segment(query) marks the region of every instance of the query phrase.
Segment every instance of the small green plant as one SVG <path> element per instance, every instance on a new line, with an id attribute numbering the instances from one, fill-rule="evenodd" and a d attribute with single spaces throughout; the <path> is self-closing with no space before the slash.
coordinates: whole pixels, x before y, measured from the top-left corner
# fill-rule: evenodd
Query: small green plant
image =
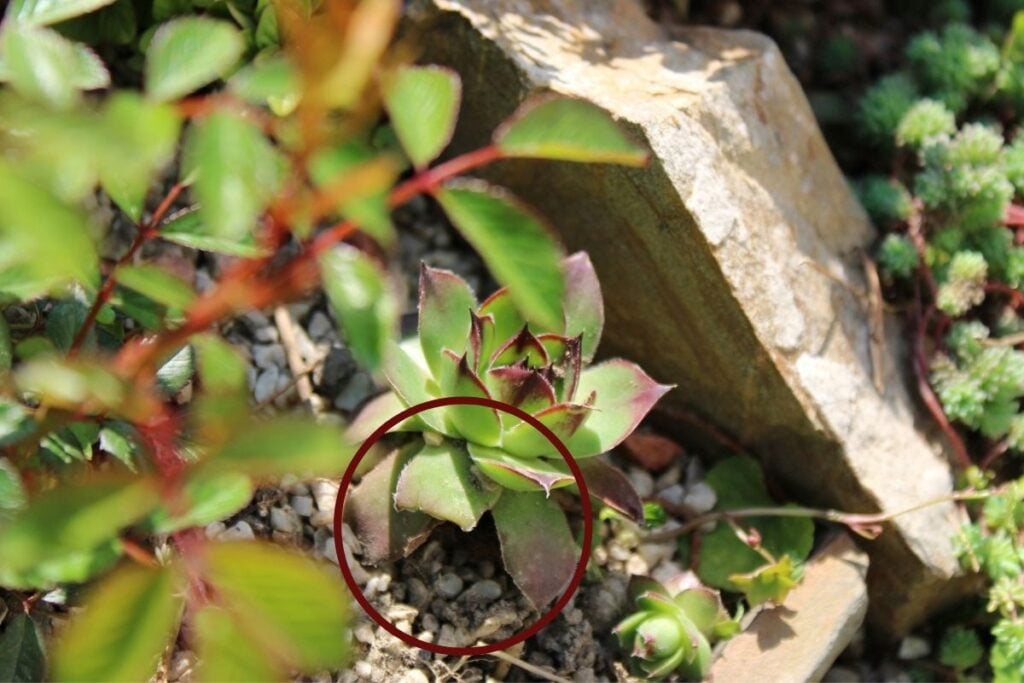
<path id="1" fill-rule="evenodd" d="M 385 373 L 393 390 L 369 404 L 349 432 L 362 436 L 405 407 L 443 396 L 491 397 L 529 413 L 556 435 L 579 462 L 593 496 L 638 521 L 643 517 L 643 505 L 623 474 L 594 456 L 609 451 L 626 438 L 669 387 L 657 384 L 638 367 L 620 359 L 589 366 L 601 337 L 604 313 L 599 283 L 588 256 L 579 252 L 563 261 L 566 284 L 557 328 L 529 325 L 515 308 L 510 290 L 502 288 L 479 305 L 470 287 L 454 273 L 423 266 L 419 294 L 419 335 L 390 348 Z M 427 411 L 401 424 L 399 430 L 420 434 L 370 471 L 354 492 L 347 512 L 371 562 L 390 560 L 413 551 L 440 521 L 449 521 L 470 532 L 489 510 L 497 529 L 505 565 L 519 588 L 539 608 L 562 592 L 578 562 L 578 551 L 563 511 L 550 491 L 574 485 L 574 478 L 555 446 L 531 424 L 511 414 L 480 406 L 453 406 Z M 440 199 L 448 207 L 459 201 L 455 195 Z"/>
<path id="2" fill-rule="evenodd" d="M 716 592 L 703 588 L 686 589 L 673 596 L 665 587 L 649 579 L 635 577 L 631 582 L 629 592 L 638 609 L 618 624 L 614 631 L 624 652 L 628 654 L 630 664 L 638 675 L 651 679 L 660 679 L 676 673 L 688 680 L 703 681 L 710 670 L 712 645 L 717 641 L 729 638 L 738 632 L 740 615 L 730 618 Z"/>

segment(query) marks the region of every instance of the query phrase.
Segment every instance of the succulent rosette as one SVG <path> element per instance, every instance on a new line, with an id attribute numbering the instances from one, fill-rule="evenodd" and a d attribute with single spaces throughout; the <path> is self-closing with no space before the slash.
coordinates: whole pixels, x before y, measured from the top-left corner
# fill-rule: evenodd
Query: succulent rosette
<path id="1" fill-rule="evenodd" d="M 614 630 L 621 646 L 629 655 L 629 663 L 636 673 L 647 678 L 658 679 L 676 673 L 690 680 L 703 680 L 707 675 L 711 661 L 711 646 L 715 641 L 731 637 L 740 629 L 737 619 L 730 618 L 716 592 L 703 587 L 686 589 L 673 596 L 664 586 L 650 579 L 634 577 L 630 586 L 630 594 L 634 597 L 638 610 L 619 623 Z"/>
<path id="2" fill-rule="evenodd" d="M 467 283 L 453 272 L 422 266 L 419 293 L 419 335 L 392 348 L 384 372 L 393 390 L 370 402 L 349 428 L 350 438 L 361 439 L 403 409 L 437 397 L 488 397 L 528 412 L 559 437 L 580 465 L 592 495 L 631 518 L 642 519 L 642 503 L 622 473 L 596 456 L 620 444 L 669 388 L 654 381 L 635 364 L 616 359 L 589 366 L 602 334 L 604 311 L 599 282 L 587 255 L 578 253 L 564 260 L 564 326 L 556 331 L 538 331 L 522 317 L 507 289 L 501 289 L 479 304 Z M 493 515 L 505 564 L 519 588 L 539 608 L 563 591 L 580 556 L 564 513 L 550 494 L 555 489 L 575 486 L 573 475 L 555 446 L 533 426 L 508 412 L 472 405 L 458 405 L 424 411 L 400 424 L 395 431 L 418 433 L 418 437 L 391 453 L 364 476 L 345 511 L 370 563 L 391 560 L 411 553 L 440 522 L 449 521 L 469 532 L 487 511 Z"/>

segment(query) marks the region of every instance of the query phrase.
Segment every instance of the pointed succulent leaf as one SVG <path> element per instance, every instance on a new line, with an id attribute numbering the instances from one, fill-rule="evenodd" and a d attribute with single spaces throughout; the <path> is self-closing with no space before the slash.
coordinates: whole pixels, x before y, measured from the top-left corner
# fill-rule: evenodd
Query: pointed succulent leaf
<path id="1" fill-rule="evenodd" d="M 563 358 L 561 366 L 562 376 L 559 382 L 560 395 L 562 402 L 570 402 L 575 400 L 581 374 L 583 369 L 582 346 L 582 337 L 576 337 L 567 345 L 566 354 Z"/>
<path id="2" fill-rule="evenodd" d="M 613 359 L 582 371 L 577 392 L 581 397 L 595 394 L 594 415 L 572 436 L 567 445 L 575 457 L 583 457 L 607 451 L 619 444 L 633 431 L 654 405 L 672 387 L 658 384 L 636 365 L 620 359 Z"/>
<path id="3" fill-rule="evenodd" d="M 555 391 L 551 384 L 540 371 L 514 366 L 492 368 L 484 378 L 489 391 L 495 399 L 520 408 L 526 412 L 532 414 L 556 404 Z"/>
<path id="4" fill-rule="evenodd" d="M 695 648 L 692 656 L 689 660 L 685 661 L 679 666 L 674 668 L 680 671 L 688 680 L 703 680 L 707 679 L 710 669 L 712 660 L 712 650 L 709 642 L 706 637 L 698 636 L 694 641 Z"/>
<path id="5" fill-rule="evenodd" d="M 587 485 L 590 495 L 599 500 L 604 504 L 622 514 L 635 522 L 640 523 L 643 519 L 643 503 L 627 477 L 618 469 L 598 458 L 588 458 L 578 462 Z"/>
<path id="6" fill-rule="evenodd" d="M 411 339 L 390 347 L 384 372 L 388 382 L 406 406 L 413 406 L 438 397 L 440 388 L 433 378 L 428 368 L 418 339 Z M 451 436 L 456 436 L 455 432 L 449 429 L 444 418 L 446 407 L 419 413 L 418 417 L 433 430 Z"/>
<path id="7" fill-rule="evenodd" d="M 648 593 L 658 593 L 670 598 L 671 596 L 667 588 L 662 584 L 655 580 L 648 577 L 638 575 L 634 575 L 630 577 L 627 589 L 627 594 L 631 602 L 637 602 L 640 597 Z"/>
<path id="8" fill-rule="evenodd" d="M 488 477 L 506 489 L 525 492 L 542 491 L 548 495 L 552 489 L 574 485 L 575 479 L 564 463 L 557 463 L 537 458 L 526 459 L 513 456 L 500 449 L 490 448 L 469 443 L 467 447 L 475 465 Z"/>
<path id="9" fill-rule="evenodd" d="M 649 616 L 637 626 L 634 638 L 632 656 L 656 663 L 664 662 L 677 652 L 687 650 L 692 646 L 688 641 L 688 637 L 679 620 L 669 615 L 657 614 Z"/>
<path id="10" fill-rule="evenodd" d="M 546 349 L 539 339 L 531 333 L 525 324 L 522 329 L 495 352 L 491 361 L 491 366 L 500 366 L 511 365 L 524 360 L 529 367 L 542 367 L 548 364 L 549 360 Z"/>
<path id="11" fill-rule="evenodd" d="M 579 558 L 579 554 L 563 510 L 556 502 L 540 492 L 535 493 L 506 491 L 498 501 L 492 512 L 500 543 L 505 566 L 515 583 L 534 606 L 540 608 L 552 601 L 567 587 Z"/>
<path id="12" fill-rule="evenodd" d="M 728 617 L 718 592 L 702 587 L 684 590 L 672 599 L 684 612 L 697 629 L 706 636 L 710 635 L 717 624 Z"/>
<path id="13" fill-rule="evenodd" d="M 393 496 L 401 473 L 412 454 L 422 447 L 421 441 L 391 453 L 362 479 L 349 497 L 344 511 L 345 517 L 362 545 L 364 559 L 372 564 L 396 560 L 409 554 L 426 541 L 430 533 L 441 522 L 421 512 L 400 511 L 395 508 Z"/>
<path id="14" fill-rule="evenodd" d="M 490 357 L 498 343 L 495 337 L 495 325 L 493 317 L 488 315 L 480 316 L 471 310 L 470 315 L 470 330 L 468 350 L 471 366 L 479 373 L 484 372 L 487 368 Z"/>
<path id="15" fill-rule="evenodd" d="M 501 418 L 497 411 L 489 407 L 474 405 L 448 405 L 447 417 L 453 428 L 463 437 L 469 441 L 487 446 L 496 446 L 500 443 L 502 427 Z M 455 396 L 483 398 L 490 398 L 485 386 L 468 365 L 467 357 L 463 355 L 459 362 L 452 393 Z"/>
<path id="16" fill-rule="evenodd" d="M 526 421 L 520 421 L 506 430 L 502 438 L 502 448 L 512 455 L 529 458 L 542 456 L 558 457 L 557 448 L 541 433 Z M 591 408 L 584 405 L 563 403 L 550 406 L 536 413 L 534 417 L 548 428 L 563 442 L 569 442 L 574 434 L 584 425 L 591 413 Z"/>
<path id="17" fill-rule="evenodd" d="M 345 432 L 345 439 L 351 443 L 360 444 L 371 436 L 373 432 L 387 421 L 408 407 L 402 401 L 395 392 L 390 391 L 370 400 L 360 411 L 355 418 L 348 426 Z M 419 419 L 419 415 L 415 415 L 403 421 L 392 428 L 390 432 L 401 432 L 405 431 L 420 432 L 428 428 L 426 424 Z"/>
<path id="18" fill-rule="evenodd" d="M 456 274 L 446 270 L 432 268 L 423 263 L 420 273 L 419 298 L 419 335 L 424 357 L 432 373 L 437 376 L 442 362 L 441 353 L 446 347 L 461 356 L 466 350 L 467 341 L 470 335 L 471 323 L 470 312 L 477 307 L 476 299 L 468 284 Z"/>
<path id="19" fill-rule="evenodd" d="M 406 153 L 417 169 L 422 169 L 437 157 L 448 144 L 454 131 L 461 95 L 461 82 L 458 75 L 450 69 L 435 66 L 411 67 L 400 67 L 385 84 L 384 103 L 395 131 Z"/>
<path id="20" fill-rule="evenodd" d="M 566 272 L 566 289 L 563 307 L 565 316 L 565 335 L 573 337 L 582 334 L 582 354 L 584 361 L 589 363 L 593 358 L 600 341 L 604 323 L 604 309 L 601 289 L 595 270 L 586 252 L 577 252 L 563 261 Z"/>
<path id="21" fill-rule="evenodd" d="M 556 364 L 562 360 L 567 350 L 567 345 L 571 342 L 572 338 L 557 334 L 551 333 L 542 333 L 537 335 L 538 340 L 544 348 L 549 363 Z"/>
<path id="22" fill-rule="evenodd" d="M 478 312 L 479 316 L 490 316 L 494 319 L 495 331 L 495 344 L 503 344 L 518 333 L 527 324 L 519 312 L 507 288 L 503 287 L 495 292 L 480 305 Z M 496 347 L 490 351 L 491 355 Z"/>
<path id="23" fill-rule="evenodd" d="M 423 512 L 437 519 L 453 522 L 465 531 L 471 531 L 484 513 L 492 507 L 503 490 L 488 479 L 479 477 L 474 473 L 471 460 L 465 448 L 447 439 L 441 446 L 425 446 L 411 458 L 401 473 L 395 492 L 395 504 L 398 509 Z"/>
<path id="24" fill-rule="evenodd" d="M 401 307 L 397 299 L 396 289 L 385 271 L 362 251 L 343 243 L 320 256 L 320 265 L 325 292 L 333 308 L 341 331 L 356 360 L 371 371 L 376 371 L 382 364 L 388 349 L 397 335 Z"/>
<path id="25" fill-rule="evenodd" d="M 54 679 L 70 681 L 132 681 L 149 680 L 156 672 L 160 657 L 176 632 L 184 598 L 182 576 L 171 567 L 152 569 L 130 564 L 120 568 L 107 577 L 87 594 L 83 610 L 73 618 L 64 630 L 56 648 Z"/>
<path id="26" fill-rule="evenodd" d="M 643 165 L 647 158 L 647 153 L 628 140 L 619 127 L 605 111 L 586 101 L 564 98 L 543 98 L 526 104 L 495 132 L 494 140 L 505 156 L 514 157 L 541 158 L 590 163 L 614 163 L 635 166 Z"/>
<path id="27" fill-rule="evenodd" d="M 170 218 L 162 227 L 159 235 L 161 239 L 193 249 L 240 257 L 253 258 L 266 255 L 266 250 L 256 244 L 251 233 L 240 238 L 213 235 L 205 226 L 197 209 L 192 208 L 181 211 Z"/>
<path id="28" fill-rule="evenodd" d="M 561 250 L 549 230 L 537 217 L 499 190 L 480 182 L 452 181 L 436 194 L 437 199 L 455 226 L 479 253 L 497 280 L 508 287 L 511 296 L 526 319 L 549 329 L 558 329 L 562 323 L 561 303 L 564 292 L 564 275 L 561 269 Z"/>

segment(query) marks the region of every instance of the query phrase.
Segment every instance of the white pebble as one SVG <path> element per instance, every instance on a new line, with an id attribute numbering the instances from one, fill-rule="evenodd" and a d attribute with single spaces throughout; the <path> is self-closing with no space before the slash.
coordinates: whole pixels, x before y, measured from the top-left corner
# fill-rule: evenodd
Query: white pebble
<path id="1" fill-rule="evenodd" d="M 314 511 L 314 503 L 311 497 L 303 495 L 291 496 L 290 503 L 296 513 L 303 517 L 310 517 Z"/>
<path id="2" fill-rule="evenodd" d="M 311 338 L 318 341 L 324 339 L 331 333 L 333 326 L 330 319 L 321 311 L 317 311 L 312 316 L 307 326 L 308 333 Z"/>
<path id="3" fill-rule="evenodd" d="M 681 505 L 683 502 L 686 494 L 686 490 L 681 484 L 677 483 L 664 489 L 659 492 L 659 497 L 668 504 L 673 505 Z"/>
<path id="4" fill-rule="evenodd" d="M 672 557 L 676 549 L 674 543 L 669 542 L 667 543 L 646 543 L 639 545 L 635 552 L 646 562 L 649 567 L 655 567 L 664 561 Z"/>
<path id="5" fill-rule="evenodd" d="M 705 482 L 701 481 L 689 486 L 682 502 L 700 515 L 713 509 L 717 501 L 717 497 L 713 488 Z"/>
<path id="6" fill-rule="evenodd" d="M 271 524 L 274 530 L 289 534 L 296 534 L 301 532 L 302 528 L 301 520 L 295 510 L 289 507 L 284 507 L 280 508 L 274 508 L 270 510 Z"/>
<path id="7" fill-rule="evenodd" d="M 280 370 L 275 366 L 271 366 L 258 375 L 253 390 L 254 398 L 257 403 L 261 403 L 271 397 L 277 389 L 280 376 Z"/>
<path id="8" fill-rule="evenodd" d="M 371 678 L 373 673 L 373 666 L 368 662 L 363 660 L 355 663 L 354 670 L 356 674 L 363 678 Z"/>
<path id="9" fill-rule="evenodd" d="M 629 468 L 628 477 L 637 493 L 642 498 L 646 498 L 651 496 L 654 491 L 654 481 L 652 475 L 645 470 L 637 468 Z"/>
<path id="10" fill-rule="evenodd" d="M 647 575 L 649 572 L 649 567 L 647 562 L 638 555 L 631 555 L 626 562 L 625 567 L 626 573 L 630 575 L 643 576 Z"/>
<path id="11" fill-rule="evenodd" d="M 913 660 L 927 657 L 931 652 L 931 646 L 927 640 L 918 636 L 907 636 L 901 641 L 898 652 L 898 658 L 901 660 Z"/>
<path id="12" fill-rule="evenodd" d="M 255 538 L 254 532 L 250 524 L 244 520 L 240 520 L 236 524 L 229 528 L 219 535 L 219 540 L 251 540 Z"/>
<path id="13" fill-rule="evenodd" d="M 264 369 L 274 366 L 282 367 L 286 365 L 286 359 L 283 347 L 279 344 L 271 344 L 269 345 L 257 345 L 253 347 L 252 352 L 253 361 L 259 368 Z"/>
<path id="14" fill-rule="evenodd" d="M 205 530 L 205 534 L 208 539 L 216 539 L 224 533 L 226 529 L 226 525 L 222 522 L 218 521 L 207 526 Z"/>
<path id="15" fill-rule="evenodd" d="M 399 683 L 429 683 L 429 679 L 425 673 L 419 669 L 414 668 L 406 671 L 399 680 Z"/>

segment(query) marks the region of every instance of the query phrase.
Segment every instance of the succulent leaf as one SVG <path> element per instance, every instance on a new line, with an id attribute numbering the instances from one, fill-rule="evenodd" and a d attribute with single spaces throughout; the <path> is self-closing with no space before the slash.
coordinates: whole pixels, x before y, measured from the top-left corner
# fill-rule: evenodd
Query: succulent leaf
<path id="1" fill-rule="evenodd" d="M 626 476 L 619 470 L 603 460 L 598 458 L 587 458 L 579 462 L 590 495 L 599 500 L 604 504 L 638 523 L 644 519 L 643 504 L 639 496 Z"/>
<path id="2" fill-rule="evenodd" d="M 619 359 L 614 359 L 583 370 L 577 391 L 579 395 L 588 396 L 592 393 L 597 394 L 594 406 L 595 413 L 587 421 L 571 438 L 567 444 L 572 453 L 578 458 L 605 452 L 619 444 L 633 431 L 654 405 L 672 386 L 658 384 L 635 364 Z"/>
<path id="3" fill-rule="evenodd" d="M 508 366 L 524 361 L 528 367 L 542 367 L 548 364 L 549 360 L 546 349 L 541 341 L 531 333 L 527 325 L 524 325 L 520 331 L 497 350 L 491 360 L 491 366 Z"/>
<path id="4" fill-rule="evenodd" d="M 701 587 L 688 589 L 678 594 L 674 599 L 675 604 L 679 606 L 703 635 L 710 636 L 717 625 L 721 622 L 729 619 L 718 593 L 709 589 Z"/>
<path id="5" fill-rule="evenodd" d="M 565 514 L 560 506 L 543 493 L 506 491 L 492 510 L 505 565 L 514 582 L 533 605 L 538 608 L 548 604 L 566 588 L 572 576 L 579 557 Z"/>
<path id="6" fill-rule="evenodd" d="M 426 445 L 411 458 L 401 473 L 395 492 L 395 505 L 400 510 L 410 510 L 423 512 L 435 518 L 453 522 L 466 532 L 474 528 L 483 514 L 492 507 L 502 493 L 502 489 L 486 478 L 477 477 L 473 472 L 471 460 L 465 449 L 447 439 L 441 446 Z"/>
<path id="7" fill-rule="evenodd" d="M 372 435 L 374 431 L 392 417 L 398 414 L 407 407 L 393 390 L 380 395 L 369 401 L 361 410 L 347 428 L 345 432 L 345 439 L 351 443 L 360 444 Z M 401 422 L 389 431 L 394 432 L 421 432 L 428 428 L 417 414 Z"/>
<path id="8" fill-rule="evenodd" d="M 466 351 L 471 325 L 470 314 L 477 306 L 476 298 L 469 286 L 462 278 L 450 271 L 432 268 L 424 264 L 421 268 L 419 290 L 419 338 L 426 364 L 436 377 L 442 364 L 441 356 L 443 349 L 447 348 L 460 355 Z"/>
<path id="9" fill-rule="evenodd" d="M 385 375 L 395 392 L 406 406 L 411 406 L 436 398 L 437 387 L 428 369 L 418 339 L 411 339 L 392 346 L 384 369 Z M 451 436 L 443 418 L 445 407 L 419 413 L 419 418 L 432 429 Z"/>
<path id="10" fill-rule="evenodd" d="M 450 423 L 457 433 L 472 442 L 489 446 L 497 446 L 501 440 L 502 423 L 499 413 L 491 408 L 474 405 L 452 405 L 447 408 L 447 416 Z M 482 398 L 490 398 L 485 386 L 469 366 L 467 358 L 464 354 L 459 362 L 451 395 Z"/>
<path id="11" fill-rule="evenodd" d="M 488 477 L 505 488 L 515 491 L 542 491 L 549 494 L 552 489 L 571 485 L 576 481 L 565 465 L 540 459 L 526 459 L 510 455 L 503 450 L 484 447 L 469 442 L 467 448 L 476 466 Z"/>
<path id="12" fill-rule="evenodd" d="M 409 554 L 423 543 L 440 521 L 421 512 L 396 510 L 392 496 L 400 475 L 412 454 L 421 446 L 414 443 L 399 451 L 394 451 L 364 477 L 353 491 L 345 508 L 345 518 L 363 545 L 363 558 L 372 564 L 396 560 Z"/>
<path id="13" fill-rule="evenodd" d="M 507 288 L 503 287 L 486 299 L 481 305 L 478 311 L 479 316 L 492 316 L 495 326 L 495 338 L 500 342 L 508 339 L 515 335 L 526 323 L 516 307 Z"/>
<path id="14" fill-rule="evenodd" d="M 544 455 L 558 457 L 557 449 L 546 437 L 530 424 L 524 421 L 518 421 L 505 431 L 502 440 L 502 446 L 508 453 L 516 456 L 530 458 Z M 589 406 L 577 404 L 561 403 L 549 407 L 536 413 L 534 417 L 542 424 L 550 429 L 562 442 L 567 442 L 587 420 L 592 410 Z"/>
<path id="15" fill-rule="evenodd" d="M 554 388 L 540 371 L 514 366 L 508 366 L 491 369 L 484 378 L 490 394 L 496 399 L 508 404 L 518 407 L 531 414 L 555 404 L 557 400 Z"/>
<path id="16" fill-rule="evenodd" d="M 604 310 L 602 294 L 598 278 L 588 255 L 584 252 L 578 252 L 565 259 L 564 264 L 566 272 L 566 293 L 563 306 L 565 317 L 565 335 L 573 337 L 579 335 L 583 335 L 582 354 L 585 361 L 590 362 L 593 358 L 601 338 L 604 322 Z"/>

